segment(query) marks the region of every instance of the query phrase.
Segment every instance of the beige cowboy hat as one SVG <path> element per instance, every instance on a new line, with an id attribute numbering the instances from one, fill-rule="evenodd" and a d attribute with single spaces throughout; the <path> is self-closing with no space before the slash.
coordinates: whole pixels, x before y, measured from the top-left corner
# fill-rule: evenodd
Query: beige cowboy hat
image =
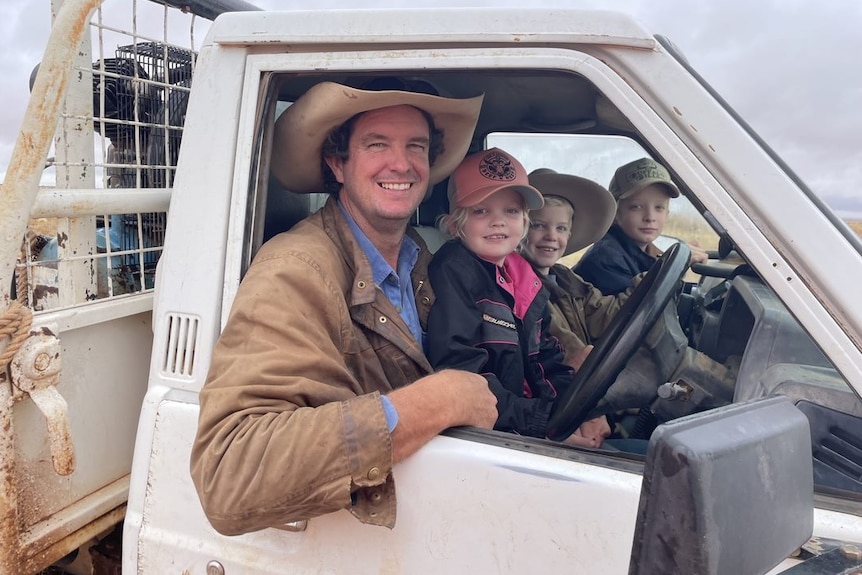
<path id="1" fill-rule="evenodd" d="M 443 149 L 431 167 L 429 188 L 449 176 L 459 164 L 466 154 L 477 122 L 484 95 L 463 99 L 447 98 L 423 93 L 394 90 L 370 91 L 330 82 L 321 82 L 312 87 L 283 113 L 276 122 L 272 154 L 272 173 L 282 187 L 293 192 L 310 193 L 324 191 L 324 180 L 321 164 L 321 152 L 323 144 L 331 131 L 358 113 L 392 106 L 411 105 L 431 115 L 437 128 L 443 131 Z"/>
<path id="2" fill-rule="evenodd" d="M 564 255 L 570 254 L 590 245 L 602 237 L 608 230 L 615 217 L 616 203 L 610 192 L 599 184 L 588 179 L 572 175 L 558 173 L 548 168 L 541 168 L 529 173 L 529 183 L 545 196 L 558 196 L 568 201 L 573 207 L 573 218 L 572 231 Z"/>

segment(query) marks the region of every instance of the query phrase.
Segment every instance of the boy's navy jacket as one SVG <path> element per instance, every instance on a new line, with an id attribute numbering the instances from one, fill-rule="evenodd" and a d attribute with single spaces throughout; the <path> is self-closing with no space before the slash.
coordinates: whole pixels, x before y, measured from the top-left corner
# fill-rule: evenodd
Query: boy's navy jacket
<path id="1" fill-rule="evenodd" d="M 516 253 L 507 256 L 503 269 L 476 256 L 458 240 L 451 240 L 438 249 L 429 267 L 429 279 L 437 299 L 430 312 L 427 328 L 427 355 L 435 371 L 450 367 L 484 375 L 498 400 L 498 418 L 495 429 L 544 438 L 554 399 L 572 384 L 573 370 L 563 362 L 564 354 L 558 340 L 549 334 L 550 316 L 548 305 L 549 294 L 528 262 Z"/>
<path id="2" fill-rule="evenodd" d="M 645 252 L 615 223 L 605 235 L 590 248 L 573 269 L 575 273 L 598 289 L 605 295 L 617 295 L 631 286 L 633 277 L 649 270 L 662 252 L 653 244 L 649 244 Z"/>

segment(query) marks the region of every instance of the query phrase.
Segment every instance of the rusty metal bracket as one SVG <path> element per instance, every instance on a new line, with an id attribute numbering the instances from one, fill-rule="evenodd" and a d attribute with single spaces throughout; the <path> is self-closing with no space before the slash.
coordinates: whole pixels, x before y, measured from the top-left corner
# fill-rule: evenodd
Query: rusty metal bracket
<path id="1" fill-rule="evenodd" d="M 57 474 L 65 476 L 75 472 L 75 454 L 68 421 L 68 404 L 55 387 L 59 383 L 62 366 L 60 341 L 55 334 L 56 328 L 43 327 L 38 330 L 30 332 L 30 336 L 15 354 L 10 364 L 10 372 L 12 379 L 14 399 L 23 399 L 24 395 L 30 398 L 46 419 L 48 436 L 53 465 Z"/>

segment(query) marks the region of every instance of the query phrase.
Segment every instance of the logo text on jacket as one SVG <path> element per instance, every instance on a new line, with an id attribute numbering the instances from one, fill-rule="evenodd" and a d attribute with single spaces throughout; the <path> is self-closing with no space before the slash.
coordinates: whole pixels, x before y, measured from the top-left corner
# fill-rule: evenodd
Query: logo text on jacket
<path id="1" fill-rule="evenodd" d="M 512 322 L 507 321 L 502 319 L 496 318 L 486 313 L 483 313 L 483 321 L 510 329 L 515 330 L 517 329 L 517 326 Z"/>

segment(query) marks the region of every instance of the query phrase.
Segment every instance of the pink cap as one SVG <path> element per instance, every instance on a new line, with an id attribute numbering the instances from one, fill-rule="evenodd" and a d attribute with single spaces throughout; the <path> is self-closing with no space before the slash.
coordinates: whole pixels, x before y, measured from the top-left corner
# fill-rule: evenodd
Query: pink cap
<path id="1" fill-rule="evenodd" d="M 480 203 L 494 193 L 500 190 L 511 188 L 517 191 L 523 196 L 528 209 L 540 209 L 544 204 L 543 196 L 537 189 L 529 185 L 528 175 L 521 162 L 497 147 L 467 156 L 450 176 L 448 187 L 448 195 L 450 211 L 457 207 L 469 207 Z"/>

